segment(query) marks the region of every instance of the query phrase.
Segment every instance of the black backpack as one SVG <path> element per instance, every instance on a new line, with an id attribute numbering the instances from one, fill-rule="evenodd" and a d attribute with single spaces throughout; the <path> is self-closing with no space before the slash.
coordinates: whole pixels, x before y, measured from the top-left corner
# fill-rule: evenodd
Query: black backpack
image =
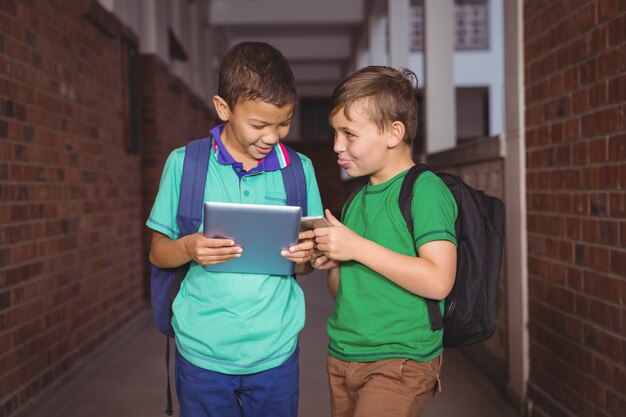
<path id="1" fill-rule="evenodd" d="M 443 340 L 444 347 L 459 347 L 481 342 L 491 337 L 495 330 L 498 312 L 498 281 L 503 250 L 504 236 L 505 208 L 501 200 L 469 186 L 455 175 L 444 173 L 437 173 L 453 194 L 458 207 L 458 215 L 455 223 L 457 246 L 457 271 L 453 289 L 446 298 L 443 318 L 440 311 L 438 301 L 427 299 L 427 303 L 432 330 L 444 329 Z M 399 206 L 409 231 L 413 235 L 413 217 L 411 211 L 414 185 L 420 174 L 431 169 L 425 164 L 417 164 L 411 168 L 404 179 L 399 196 Z M 348 198 L 343 209 L 344 216 L 350 203 L 362 187 L 358 187 Z"/>

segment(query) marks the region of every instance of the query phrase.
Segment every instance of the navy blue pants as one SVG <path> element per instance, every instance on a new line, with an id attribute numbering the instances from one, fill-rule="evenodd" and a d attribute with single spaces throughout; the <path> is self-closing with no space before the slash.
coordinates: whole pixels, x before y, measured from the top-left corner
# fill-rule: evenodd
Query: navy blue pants
<path id="1" fill-rule="evenodd" d="M 284 363 L 278 367 L 254 374 L 242 375 L 230 375 L 203 369 L 194 365 L 185 359 L 176 350 L 175 369 L 176 389 L 180 407 L 180 417 L 296 417 L 298 412 L 299 358 L 299 348 L 297 348 L 291 357 Z"/>

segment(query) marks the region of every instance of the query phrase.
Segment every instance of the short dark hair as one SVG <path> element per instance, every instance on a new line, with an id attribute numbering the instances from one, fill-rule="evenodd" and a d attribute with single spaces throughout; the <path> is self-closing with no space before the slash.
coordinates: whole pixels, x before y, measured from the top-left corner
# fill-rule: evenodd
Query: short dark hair
<path id="1" fill-rule="evenodd" d="M 393 68 L 384 66 L 369 66 L 359 70 L 343 79 L 334 90 L 332 95 L 329 116 L 332 116 L 342 109 L 348 118 L 350 106 L 360 99 L 367 99 L 365 110 L 368 116 L 381 132 L 393 121 L 399 121 L 403 123 L 406 131 L 403 139 L 406 143 L 411 144 L 416 134 L 417 128 L 417 88 L 418 82 L 416 74 L 407 69 L 397 70 Z"/>
<path id="2" fill-rule="evenodd" d="M 275 48 L 267 43 L 259 42 L 242 42 L 230 48 L 222 60 L 219 71 L 218 88 L 218 95 L 224 99 L 232 110 L 237 103 L 248 100 L 260 100 L 279 107 L 296 102 L 297 95 L 294 76 L 286 58 Z"/>

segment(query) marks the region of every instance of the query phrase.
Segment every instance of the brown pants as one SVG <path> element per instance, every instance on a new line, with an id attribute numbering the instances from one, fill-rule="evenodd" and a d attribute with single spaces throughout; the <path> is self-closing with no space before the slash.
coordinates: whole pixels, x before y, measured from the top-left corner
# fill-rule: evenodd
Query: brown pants
<path id="1" fill-rule="evenodd" d="M 348 362 L 342 361 L 329 355 L 327 361 L 327 367 L 331 399 L 331 417 L 418 417 L 427 399 L 433 396 L 440 388 L 439 376 L 442 363 L 442 355 L 428 362 L 418 362 L 404 358 L 391 359 L 368 363 Z"/>

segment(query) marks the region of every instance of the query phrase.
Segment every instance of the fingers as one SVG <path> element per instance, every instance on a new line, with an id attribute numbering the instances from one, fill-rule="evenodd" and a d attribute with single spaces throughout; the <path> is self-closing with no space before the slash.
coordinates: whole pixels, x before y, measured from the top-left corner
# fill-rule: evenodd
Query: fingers
<path id="1" fill-rule="evenodd" d="M 315 236 L 315 234 L 314 229 L 309 230 L 303 231 L 299 233 L 299 241 L 301 241 L 309 239 L 313 239 Z"/>
<path id="2" fill-rule="evenodd" d="M 339 265 L 339 263 L 329 258 L 325 255 L 320 255 L 311 261 L 312 266 L 317 269 L 329 269 L 340 266 Z"/>
<path id="3" fill-rule="evenodd" d="M 334 216 L 333 215 L 329 209 L 325 209 L 325 211 L 326 219 L 330 222 L 332 226 L 340 226 L 343 224 Z"/>
<path id="4" fill-rule="evenodd" d="M 208 248 L 203 248 L 199 249 L 197 253 L 198 257 L 212 257 L 210 256 L 219 257 L 234 257 L 241 254 L 243 252 L 243 248 L 239 246 L 234 246 L 230 247 Z"/>
<path id="5" fill-rule="evenodd" d="M 297 263 L 302 263 L 310 261 L 313 255 L 315 245 L 313 239 L 309 239 L 290 247 L 286 250 L 281 250 L 281 255 L 288 259 L 293 261 Z"/>
<path id="6" fill-rule="evenodd" d="M 202 265 L 210 265 L 222 263 L 241 256 L 240 254 L 235 254 L 237 255 L 231 255 L 213 256 L 205 257 L 207 258 L 202 257 L 198 259 L 198 263 Z"/>
<path id="7" fill-rule="evenodd" d="M 289 247 L 289 252 L 291 252 L 308 251 L 313 249 L 315 245 L 315 243 L 313 239 L 310 238 L 303 241 L 299 241 L 296 245 Z"/>
<path id="8" fill-rule="evenodd" d="M 209 265 L 221 263 L 225 262 L 232 259 L 237 258 L 241 256 L 243 252 L 242 248 L 238 246 L 234 246 L 230 247 L 206 248 L 199 249 L 196 255 L 195 260 L 199 263 L 203 265 Z"/>
<path id="9" fill-rule="evenodd" d="M 291 252 L 287 250 L 281 251 L 281 255 L 290 260 L 297 263 L 304 263 L 309 261 L 312 259 L 313 249 L 306 251 Z"/>
<path id="10" fill-rule="evenodd" d="M 234 241 L 230 239 L 210 238 L 203 238 L 202 242 L 202 246 L 210 247 L 214 248 L 223 247 L 235 246 L 235 242 Z"/>
<path id="11" fill-rule="evenodd" d="M 240 246 L 236 246 L 234 241 L 232 239 L 210 238 L 205 238 L 199 233 L 198 233 L 191 248 L 190 257 L 202 265 L 210 265 L 224 262 L 241 256 L 243 250 Z"/>

